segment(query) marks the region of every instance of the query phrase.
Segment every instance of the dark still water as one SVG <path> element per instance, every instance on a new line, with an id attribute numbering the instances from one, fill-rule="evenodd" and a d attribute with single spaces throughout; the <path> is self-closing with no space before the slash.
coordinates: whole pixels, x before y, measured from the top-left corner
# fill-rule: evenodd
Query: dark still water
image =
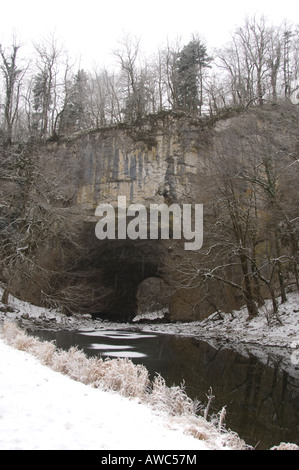
<path id="1" fill-rule="evenodd" d="M 254 355 L 244 356 L 224 347 L 217 350 L 206 343 L 196 339 L 163 334 L 108 330 L 98 330 L 94 331 L 36 331 L 32 333 L 46 340 L 55 340 L 58 348 L 66 349 L 77 344 L 88 356 L 117 357 L 127 357 L 137 364 L 145 364 L 152 378 L 156 373 L 162 374 L 168 386 L 181 384 L 184 380 L 188 396 L 205 404 L 207 400 L 206 395 L 211 386 L 215 398 L 210 409 L 210 413 L 218 413 L 225 404 L 227 408 L 226 427 L 236 432 L 249 444 L 260 450 L 269 448 L 282 442 L 291 442 L 299 444 L 299 379 L 293 377 L 281 369 L 279 360 L 275 361 L 271 360 L 271 367 L 259 361 Z"/>

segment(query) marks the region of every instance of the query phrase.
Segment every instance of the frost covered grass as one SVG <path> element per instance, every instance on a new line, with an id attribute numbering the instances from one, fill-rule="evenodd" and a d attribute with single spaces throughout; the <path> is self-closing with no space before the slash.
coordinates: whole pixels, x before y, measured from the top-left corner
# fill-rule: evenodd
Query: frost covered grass
<path id="1" fill-rule="evenodd" d="M 89 358 L 80 350 L 73 346 L 67 351 L 56 348 L 53 342 L 41 341 L 34 337 L 26 334 L 23 330 L 19 329 L 15 323 L 7 321 L 3 323 L 2 332 L 2 336 L 8 344 L 22 351 L 25 351 L 33 355 L 45 365 L 49 366 L 55 371 L 67 375 L 71 378 L 84 384 L 105 390 L 116 391 L 127 397 L 138 397 L 142 398 L 149 383 L 148 373 L 145 367 L 141 365 L 135 366 L 129 359 L 113 359 Z"/>
<path id="2" fill-rule="evenodd" d="M 200 404 L 190 399 L 186 394 L 183 386 L 176 386 L 168 387 L 162 377 L 158 375 L 151 382 L 147 369 L 141 365 L 134 365 L 130 359 L 104 359 L 95 357 L 89 358 L 81 351 L 73 347 L 66 351 L 58 349 L 52 342 L 45 342 L 28 335 L 14 323 L 10 321 L 5 321 L 2 327 L 1 334 L 6 343 L 15 348 L 31 354 L 43 364 L 60 373 L 66 375 L 74 380 L 103 391 L 116 392 L 125 397 L 137 399 L 139 403 L 147 405 L 170 424 L 172 428 L 183 428 L 185 434 L 205 442 L 209 448 L 220 447 L 232 450 L 236 449 L 241 450 L 248 449 L 247 445 L 234 433 L 225 429 L 223 422 L 224 415 L 223 410 L 209 421 L 204 416 L 200 416 L 199 412 L 204 411 Z"/>

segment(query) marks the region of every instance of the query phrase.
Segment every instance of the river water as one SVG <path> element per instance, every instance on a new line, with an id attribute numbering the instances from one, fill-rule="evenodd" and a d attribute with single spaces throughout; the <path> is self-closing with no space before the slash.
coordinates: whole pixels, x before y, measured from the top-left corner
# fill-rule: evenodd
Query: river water
<path id="1" fill-rule="evenodd" d="M 165 379 L 168 386 L 184 383 L 189 397 L 196 398 L 204 405 L 207 401 L 206 395 L 211 387 L 214 397 L 209 413 L 217 413 L 226 405 L 226 427 L 236 432 L 250 445 L 255 446 L 259 450 L 267 449 L 282 442 L 292 442 L 299 445 L 299 377 L 282 369 L 280 358 L 260 361 L 254 354 L 244 356 L 226 347 L 215 348 L 203 341 L 194 338 L 171 335 L 119 330 L 69 331 L 56 331 L 40 330 L 31 333 L 45 340 L 55 340 L 57 347 L 64 349 L 76 345 L 89 356 L 116 357 L 128 357 L 136 364 L 146 365 L 152 379 L 157 372 Z"/>

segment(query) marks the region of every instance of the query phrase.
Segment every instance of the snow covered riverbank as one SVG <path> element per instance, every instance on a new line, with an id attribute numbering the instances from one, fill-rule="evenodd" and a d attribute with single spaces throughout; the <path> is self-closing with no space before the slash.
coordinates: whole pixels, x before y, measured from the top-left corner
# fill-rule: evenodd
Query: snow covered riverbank
<path id="1" fill-rule="evenodd" d="M 270 300 L 260 310 L 258 316 L 250 321 L 247 321 L 248 314 L 246 308 L 230 313 L 214 313 L 204 320 L 188 323 L 179 322 L 175 323 L 148 322 L 128 324 L 124 323 L 116 323 L 98 320 L 94 321 L 88 316 L 78 316 L 68 317 L 56 311 L 34 306 L 10 296 L 8 312 L 4 313 L 5 308 L 0 302 L 0 323 L 7 319 L 15 321 L 24 329 L 64 329 L 68 330 L 83 329 L 116 329 L 133 330 L 187 336 L 204 340 L 216 348 L 223 347 L 232 349 L 246 356 L 250 353 L 256 356 L 263 362 L 268 361 L 270 357 L 279 357 L 282 361 L 280 366 L 289 372 L 293 377 L 299 377 L 299 293 L 289 293 L 287 302 L 279 305 L 278 317 L 270 317 L 271 304 Z M 0 287 L 0 299 L 3 292 Z"/>
<path id="2" fill-rule="evenodd" d="M 255 356 L 263 363 L 269 363 L 269 358 L 279 358 L 281 369 L 285 370 L 293 377 L 299 378 L 299 293 L 289 293 L 287 302 L 279 305 L 279 311 L 277 316 L 271 316 L 271 302 L 269 301 L 260 309 L 258 316 L 248 322 L 248 313 L 246 308 L 230 313 L 215 313 L 202 321 L 187 323 L 165 324 L 141 324 L 138 328 L 144 331 L 156 332 L 188 336 L 203 340 L 218 349 L 222 347 L 231 349 L 245 356 L 251 354 Z"/>
<path id="3" fill-rule="evenodd" d="M 235 434 L 222 428 L 221 413 L 218 426 L 193 413 L 193 403 L 179 387 L 166 387 L 162 378 L 149 385 L 146 370 L 126 360 L 115 360 L 89 359 L 81 352 L 75 349 L 66 352 L 58 350 L 52 343 L 42 342 L 26 334 L 13 323 L 6 321 L 1 331 L 0 346 L 0 450 L 7 450 L 181 450 L 243 450 L 249 447 Z"/>
<path id="4" fill-rule="evenodd" d="M 38 360 L 29 354 L 12 348 L 0 340 L 0 381 L 1 385 L 0 398 L 0 450 L 47 450 L 72 450 L 139 449 L 192 449 L 203 450 L 211 448 L 209 444 L 184 434 L 183 427 L 173 424 L 174 430 L 170 424 L 164 421 L 162 416 L 155 415 L 149 407 L 119 395 L 95 389 L 75 381 L 40 364 Z M 213 447 L 221 449 L 221 443 L 215 442 Z"/>
<path id="5" fill-rule="evenodd" d="M 180 323 L 165 325 L 141 325 L 142 329 L 150 327 L 151 330 L 196 336 L 204 335 L 204 338 L 212 338 L 228 342 L 248 344 L 270 347 L 295 348 L 294 342 L 299 343 L 299 294 L 295 293 L 289 293 L 287 302 L 279 305 L 279 311 L 277 316 L 271 314 L 271 302 L 267 301 L 264 306 L 260 308 L 258 316 L 248 322 L 248 313 L 245 307 L 239 310 L 228 313 L 221 312 L 212 314 L 204 320 L 190 323 Z"/>
<path id="6" fill-rule="evenodd" d="M 9 346 L 0 338 L 0 380 L 1 384 L 0 403 L 0 449 L 101 449 L 105 450 L 130 449 L 181 450 L 228 449 L 233 448 L 224 434 L 213 429 L 208 438 L 205 430 L 205 438 L 187 422 L 184 417 L 177 419 L 153 409 L 136 397 L 129 399 L 116 393 L 100 390 L 73 380 L 41 364 L 37 358 Z M 96 329 L 111 328 L 140 329 L 188 336 L 201 337 L 212 343 L 224 343 L 231 347 L 245 349 L 249 346 L 253 348 L 262 346 L 268 350 L 278 348 L 280 354 L 284 353 L 286 362 L 292 367 L 292 371 L 298 372 L 298 353 L 299 337 L 297 315 L 299 296 L 290 293 L 288 303 L 281 306 L 278 322 L 270 321 L 262 310 L 260 316 L 250 322 L 246 321 L 247 316 L 245 310 L 220 316 L 215 314 L 202 322 L 171 324 L 114 325 L 108 322 L 93 321 L 89 318 L 69 318 L 57 312 L 44 309 L 22 302 L 10 296 L 8 309 L 0 303 L 0 323 L 8 320 L 16 322 L 23 328 L 33 326 L 59 329 L 92 328 Z"/>

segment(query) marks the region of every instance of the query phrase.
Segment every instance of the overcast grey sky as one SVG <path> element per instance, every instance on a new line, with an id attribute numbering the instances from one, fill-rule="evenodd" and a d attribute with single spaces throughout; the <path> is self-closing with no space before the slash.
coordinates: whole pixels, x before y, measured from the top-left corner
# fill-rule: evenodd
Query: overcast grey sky
<path id="1" fill-rule="evenodd" d="M 223 44 L 229 40 L 231 31 L 243 22 L 246 15 L 263 14 L 274 24 L 280 24 L 284 19 L 294 24 L 299 23 L 299 1 L 285 0 L 281 2 L 273 2 L 273 0 L 252 0 L 245 2 L 234 0 L 150 0 L 149 2 L 133 0 L 83 0 L 79 2 L 66 0 L 51 0 L 45 3 L 38 0 L 14 0 L 1 5 L 0 30 L 0 42 L 6 46 L 10 45 L 12 34 L 15 30 L 20 41 L 27 45 L 33 40 L 39 42 L 42 37 L 55 30 L 57 37 L 73 55 L 81 56 L 83 66 L 88 67 L 94 62 L 100 65 L 109 65 L 112 56 L 110 52 L 118 46 L 117 42 L 124 32 L 141 37 L 141 45 L 145 52 L 155 51 L 159 45 L 180 36 L 186 43 L 194 32 L 205 39 L 209 50 Z"/>

